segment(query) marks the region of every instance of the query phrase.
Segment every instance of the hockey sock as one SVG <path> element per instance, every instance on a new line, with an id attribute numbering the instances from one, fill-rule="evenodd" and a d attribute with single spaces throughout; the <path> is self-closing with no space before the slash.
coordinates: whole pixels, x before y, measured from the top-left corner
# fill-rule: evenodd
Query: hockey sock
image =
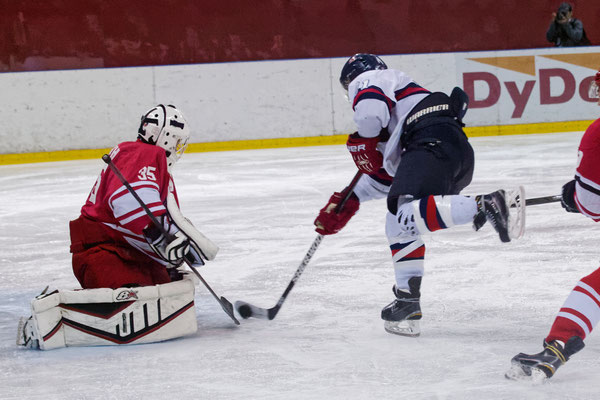
<path id="1" fill-rule="evenodd" d="M 568 297 L 559 312 L 546 339 L 547 342 L 554 340 L 566 341 L 573 336 L 579 336 L 582 340 L 590 333 L 600 320 L 600 268 L 591 274 L 585 277 L 577 284 Z"/>
<path id="2" fill-rule="evenodd" d="M 408 280 L 413 277 L 423 275 L 424 265 L 425 245 L 419 234 L 448 228 L 457 224 L 470 223 L 477 211 L 476 201 L 472 198 L 460 195 L 436 196 L 431 195 L 420 199 L 401 204 L 396 215 L 388 213 L 386 224 L 386 233 L 390 244 L 396 279 L 396 287 L 400 290 L 409 290 Z"/>
<path id="3" fill-rule="evenodd" d="M 422 276 L 424 272 L 424 264 L 425 246 L 421 238 L 411 239 L 402 242 L 394 243 L 390 245 L 396 280 L 396 289 L 410 292 L 409 280 L 416 276 Z"/>

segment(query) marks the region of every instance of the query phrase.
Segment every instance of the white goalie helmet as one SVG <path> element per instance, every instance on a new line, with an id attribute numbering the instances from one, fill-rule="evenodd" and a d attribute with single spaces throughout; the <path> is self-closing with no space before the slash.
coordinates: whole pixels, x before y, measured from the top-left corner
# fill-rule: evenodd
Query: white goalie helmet
<path id="1" fill-rule="evenodd" d="M 187 147 L 190 132 L 188 124 L 183 115 L 175 106 L 159 104 L 142 115 L 140 126 L 138 132 L 138 138 L 147 143 L 159 146 L 166 151 L 168 165 L 169 169 L 177 162 Z"/>

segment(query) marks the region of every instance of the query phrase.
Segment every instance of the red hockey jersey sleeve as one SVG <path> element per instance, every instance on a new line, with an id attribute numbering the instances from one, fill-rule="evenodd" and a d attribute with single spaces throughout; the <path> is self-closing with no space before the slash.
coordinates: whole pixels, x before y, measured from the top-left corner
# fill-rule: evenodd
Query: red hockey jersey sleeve
<path id="1" fill-rule="evenodd" d="M 576 183 L 575 202 L 581 213 L 597 222 L 600 221 L 600 118 L 589 126 L 581 140 L 578 152 L 578 163 L 575 176 Z"/>
<path id="2" fill-rule="evenodd" d="M 114 164 L 121 172 L 141 199 L 157 217 L 166 213 L 165 205 L 168 192 L 176 191 L 167 167 L 165 151 L 160 147 L 139 142 L 124 142 L 112 149 L 111 156 Z M 94 187 L 81 211 L 82 215 L 109 226 L 118 231 L 141 236 L 143 228 L 152 222 L 139 203 L 107 165 L 98 178 Z"/>

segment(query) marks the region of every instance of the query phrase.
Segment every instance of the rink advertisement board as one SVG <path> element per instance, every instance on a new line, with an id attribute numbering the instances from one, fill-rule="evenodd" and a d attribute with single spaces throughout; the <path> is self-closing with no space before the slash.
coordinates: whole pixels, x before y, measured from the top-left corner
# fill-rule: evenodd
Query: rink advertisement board
<path id="1" fill-rule="evenodd" d="M 467 122 L 474 126 L 499 125 L 596 119 L 599 114 L 597 99 L 590 97 L 589 87 L 600 65 L 600 52 L 590 52 L 590 48 L 568 48 L 570 49 L 529 50 L 494 52 L 460 53 L 455 56 L 458 83 L 467 93 L 471 99 Z"/>
<path id="2" fill-rule="evenodd" d="M 0 74 L 0 118 L 4 122 L 0 134 L 0 164 L 91 157 L 85 151 L 110 148 L 121 141 L 135 140 L 140 114 L 159 103 L 176 104 L 187 118 L 192 132 L 189 151 L 205 151 L 345 143 L 344 136 L 355 130 L 351 106 L 346 100 L 339 81 L 339 74 L 346 57 L 142 67 L 11 73 Z M 472 100 L 465 119 L 467 135 L 486 135 L 565 131 L 581 131 L 600 114 L 600 108 L 588 93 L 589 84 L 600 65 L 600 46 L 580 48 L 556 48 L 508 51 L 389 55 L 381 55 L 389 67 L 404 71 L 422 86 L 432 91 L 450 92 L 454 86 L 463 87 Z M 50 158 L 37 154 L 52 153 Z"/>

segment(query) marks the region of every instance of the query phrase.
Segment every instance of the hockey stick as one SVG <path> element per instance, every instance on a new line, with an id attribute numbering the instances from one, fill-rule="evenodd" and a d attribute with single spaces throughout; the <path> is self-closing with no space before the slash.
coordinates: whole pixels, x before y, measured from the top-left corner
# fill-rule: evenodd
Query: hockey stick
<path id="1" fill-rule="evenodd" d="M 120 171 L 114 164 L 110 156 L 106 154 L 101 157 L 102 159 L 111 169 L 127 189 L 140 205 L 154 224 L 168 240 L 173 238 L 173 237 L 158 220 L 143 201 L 138 195 L 125 178 Z M 235 316 L 233 312 L 233 305 L 223 296 L 219 297 L 208 284 L 188 259 L 184 258 L 185 261 L 188 266 L 204 285 L 219 303 L 227 315 L 233 320 L 236 325 L 240 325 L 240 323 Z"/>
<path id="2" fill-rule="evenodd" d="M 267 309 L 258 307 L 246 302 L 240 301 L 235 301 L 235 307 L 241 317 L 245 319 L 252 317 L 271 320 L 274 319 L 282 306 L 288 295 L 301 275 L 322 241 L 324 235 L 318 234 L 303 259 L 285 290 L 274 307 Z M 348 187 L 347 193 L 339 204 L 335 207 L 334 212 L 337 214 L 343 207 L 352 194 L 355 186 L 362 175 L 362 172 L 358 171 Z"/>
<path id="3" fill-rule="evenodd" d="M 554 195 L 552 196 L 546 196 L 534 198 L 526 199 L 525 201 L 525 205 L 528 206 L 535 205 L 539 205 L 557 202 L 561 201 L 562 196 L 560 195 Z M 516 207 L 514 204 L 510 206 L 512 207 Z"/>
<path id="4" fill-rule="evenodd" d="M 551 196 L 547 196 L 535 198 L 526 199 L 526 206 L 535 205 L 545 204 L 550 203 L 557 202 L 561 201 L 562 196 L 560 195 L 555 195 Z"/>
<path id="5" fill-rule="evenodd" d="M 523 185 L 516 188 L 505 190 L 505 198 L 510 208 L 509 211 L 507 221 L 507 228 L 510 239 L 517 239 L 523 236 L 525 231 L 526 213 L 526 206 L 550 203 L 560 201 L 562 196 L 558 195 L 554 196 L 547 196 L 536 198 L 526 199 L 525 192 Z"/>

